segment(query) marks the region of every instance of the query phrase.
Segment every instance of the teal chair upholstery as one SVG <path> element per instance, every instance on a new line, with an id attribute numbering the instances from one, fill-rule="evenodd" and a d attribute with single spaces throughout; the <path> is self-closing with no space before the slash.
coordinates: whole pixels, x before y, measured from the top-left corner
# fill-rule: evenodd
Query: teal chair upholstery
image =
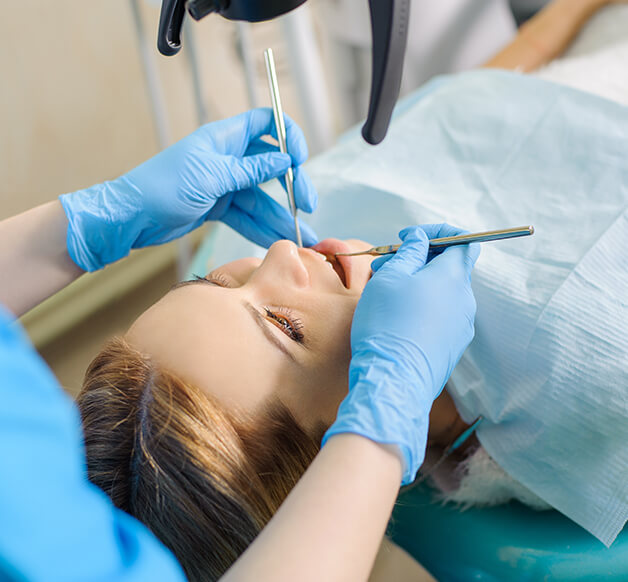
<path id="1" fill-rule="evenodd" d="M 628 581 L 628 527 L 621 533 L 609 549 L 584 530 L 556 511 L 536 511 L 516 502 L 491 508 L 474 508 L 462 511 L 451 504 L 444 505 L 434 499 L 433 492 L 425 485 L 407 488 L 399 496 L 389 527 L 389 537 L 418 561 L 440 582 L 565 581 Z"/>

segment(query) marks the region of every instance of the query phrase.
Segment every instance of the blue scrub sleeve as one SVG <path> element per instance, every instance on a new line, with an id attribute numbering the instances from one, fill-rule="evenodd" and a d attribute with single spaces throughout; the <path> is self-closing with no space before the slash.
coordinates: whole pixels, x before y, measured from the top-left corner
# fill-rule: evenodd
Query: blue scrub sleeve
<path id="1" fill-rule="evenodd" d="M 32 347 L 18 323 L 0 305 L 0 580 L 63 581 L 182 581 L 186 579 L 174 556 L 138 521 L 114 507 L 104 493 L 88 482 L 79 414 L 71 399 L 65 395 L 51 372 Z"/>

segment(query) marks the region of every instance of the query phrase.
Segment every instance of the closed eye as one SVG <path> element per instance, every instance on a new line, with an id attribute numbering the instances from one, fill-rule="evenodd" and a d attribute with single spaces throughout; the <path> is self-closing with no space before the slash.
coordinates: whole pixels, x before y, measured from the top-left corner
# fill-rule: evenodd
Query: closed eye
<path id="1" fill-rule="evenodd" d="M 179 282 L 174 285 L 170 288 L 170 292 L 185 286 L 203 283 L 226 288 L 230 288 L 232 286 L 225 276 L 219 273 L 211 273 L 205 277 L 202 277 L 198 275 L 193 275 L 192 279 Z"/>
<path id="2" fill-rule="evenodd" d="M 269 324 L 279 328 L 282 332 L 298 343 L 303 343 L 303 335 L 300 331 L 302 325 L 300 321 L 292 316 L 286 309 L 278 308 L 266 308 L 261 312 L 246 301 L 242 304 L 252 316 L 255 321 L 268 340 L 280 350 L 294 362 L 297 361 L 294 354 L 284 344 L 269 328 Z M 214 272 L 206 277 L 195 276 L 190 280 L 180 282 L 174 285 L 170 291 L 189 285 L 207 285 L 230 288 L 232 285 L 224 276 L 219 273 Z"/>
<path id="3" fill-rule="evenodd" d="M 222 273 L 218 272 L 213 272 L 204 277 L 200 277 L 194 274 L 195 280 L 204 279 L 208 281 L 221 287 L 229 288 L 232 286 L 226 277 Z"/>
<path id="4" fill-rule="evenodd" d="M 291 311 L 285 308 L 272 309 L 267 307 L 264 307 L 266 318 L 277 327 L 292 340 L 302 344 L 304 340 L 304 335 L 302 332 L 303 324 Z"/>

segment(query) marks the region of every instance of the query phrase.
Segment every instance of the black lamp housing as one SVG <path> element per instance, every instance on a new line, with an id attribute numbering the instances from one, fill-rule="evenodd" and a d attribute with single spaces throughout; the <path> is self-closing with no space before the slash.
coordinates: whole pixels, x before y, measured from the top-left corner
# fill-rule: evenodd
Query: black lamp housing
<path id="1" fill-rule="evenodd" d="M 393 109 L 399 94 L 406 46 L 410 5 L 410 0 L 369 0 L 372 31 L 372 77 L 368 116 L 362 130 L 362 135 L 367 142 L 374 145 L 380 143 L 386 135 Z M 305 2 L 305 0 L 187 0 L 163 0 L 162 4 L 158 35 L 158 50 L 167 57 L 176 54 L 181 48 L 181 31 L 186 9 L 196 21 L 211 13 L 217 13 L 228 19 L 255 22 L 269 20 L 293 10 Z"/>

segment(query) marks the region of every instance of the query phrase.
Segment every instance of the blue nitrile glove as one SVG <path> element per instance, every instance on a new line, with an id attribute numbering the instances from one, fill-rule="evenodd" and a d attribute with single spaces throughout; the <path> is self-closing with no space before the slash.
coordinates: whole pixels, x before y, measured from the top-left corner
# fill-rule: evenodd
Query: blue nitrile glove
<path id="1" fill-rule="evenodd" d="M 373 264 L 374 274 L 366 286 L 355 312 L 351 334 L 352 358 L 349 373 L 349 393 L 339 407 L 337 418 L 324 436 L 323 445 L 331 435 L 348 432 L 356 433 L 380 443 L 397 445 L 405 462 L 402 485 L 411 483 L 424 459 L 429 413 L 434 399 L 438 396 L 463 352 L 473 337 L 476 306 L 470 283 L 471 271 L 480 252 L 479 245 L 468 245 L 449 248 L 426 263 L 428 255 L 428 238 L 457 235 L 464 232 L 445 224 L 406 228 L 399 233 L 403 243 L 396 255 L 376 260 Z"/>
<path id="2" fill-rule="evenodd" d="M 221 220 L 255 243 L 267 247 L 280 238 L 295 240 L 294 222 L 287 208 L 275 202 L 257 186 L 262 183 L 284 175 L 290 166 L 299 166 L 307 159 L 307 147 L 301 130 L 289 117 L 285 116 L 289 155 L 280 153 L 277 148 L 259 139 L 266 134 L 276 136 L 272 110 L 266 108 L 253 110 L 229 119 L 207 124 L 118 179 L 93 186 L 87 189 L 59 196 L 69 222 L 67 241 L 68 250 L 73 261 L 84 270 L 93 271 L 126 256 L 132 249 L 166 242 L 182 236 L 208 220 Z M 317 195 L 305 172 L 296 167 L 294 188 L 297 207 L 310 213 L 317 204 Z M 300 224 L 304 244 L 309 246 L 317 242 L 316 234 L 304 224 Z"/>

